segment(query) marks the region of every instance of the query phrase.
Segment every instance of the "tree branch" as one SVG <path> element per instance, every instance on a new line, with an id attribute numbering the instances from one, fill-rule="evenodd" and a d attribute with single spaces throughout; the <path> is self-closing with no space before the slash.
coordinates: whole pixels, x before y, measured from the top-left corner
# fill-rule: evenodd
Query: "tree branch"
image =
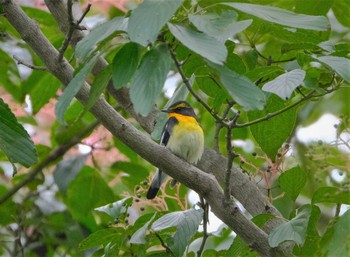
<path id="1" fill-rule="evenodd" d="M 29 68 L 34 70 L 38 70 L 47 71 L 47 68 L 43 66 L 37 66 L 30 64 L 26 63 L 20 59 L 20 58 L 15 55 L 13 55 L 13 59 L 17 62 L 18 65 L 23 65 Z"/>
<path id="2" fill-rule="evenodd" d="M 215 214 L 232 229 L 249 245 L 263 256 L 282 256 L 278 249 L 272 249 L 269 245 L 267 239 L 267 234 L 259 228 L 242 214 L 237 207 L 232 204 L 228 205 L 224 204 L 224 195 L 222 189 L 213 175 L 207 174 L 174 155 L 168 149 L 155 143 L 143 133 L 135 128 L 118 113 L 101 97 L 91 109 L 91 112 L 110 132 L 124 143 L 130 147 L 143 158 L 161 169 L 166 170 L 169 175 L 200 194 L 207 200 Z M 64 58 L 61 63 L 57 63 L 58 52 L 44 36 L 34 22 L 27 17 L 17 4 L 10 1 L 4 4 L 4 11 L 7 19 L 45 64 L 50 72 L 58 78 L 63 84 L 67 85 L 73 76 L 73 68 Z M 252 211 L 262 208 L 266 210 L 258 213 L 268 212 L 264 206 L 270 206 L 261 195 L 255 184 L 251 182 L 237 170 L 233 170 L 231 174 L 236 174 L 245 184 L 243 194 L 251 199 L 253 195 L 247 194 L 247 185 L 251 187 L 248 192 L 255 192 L 260 202 L 258 207 L 252 208 Z M 199 164 L 203 165 L 209 162 L 212 165 L 204 166 L 209 174 L 213 164 L 219 167 L 226 162 L 225 158 L 209 150 L 207 150 L 204 156 L 209 154 L 212 160 L 205 160 Z M 89 88 L 86 82 L 75 97 L 85 105 L 89 98 Z M 216 169 L 218 176 L 223 169 Z M 214 161 L 220 161 L 223 163 L 211 163 Z M 270 210 L 275 210 L 271 205 Z"/>
<path id="3" fill-rule="evenodd" d="M 78 29 L 79 24 L 80 24 L 86 15 L 89 11 L 91 6 L 89 3 L 86 9 L 79 19 L 75 22 L 74 21 L 73 15 L 72 12 L 72 7 L 73 5 L 72 0 L 68 0 L 67 3 L 68 17 L 68 21 L 70 25 L 66 36 L 64 41 L 59 51 L 58 61 L 61 62 L 65 52 L 72 38 L 73 34 L 76 29 Z"/>

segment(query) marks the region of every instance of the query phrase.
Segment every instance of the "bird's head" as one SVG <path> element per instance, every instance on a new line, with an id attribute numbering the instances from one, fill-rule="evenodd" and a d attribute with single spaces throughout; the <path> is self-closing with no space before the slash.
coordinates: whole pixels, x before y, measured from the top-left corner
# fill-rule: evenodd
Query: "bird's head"
<path id="1" fill-rule="evenodd" d="M 185 101 L 178 101 L 170 106 L 169 108 L 162 110 L 162 112 L 171 113 L 175 113 L 187 116 L 191 116 L 195 118 L 196 118 L 196 115 L 193 109 L 189 103 Z"/>

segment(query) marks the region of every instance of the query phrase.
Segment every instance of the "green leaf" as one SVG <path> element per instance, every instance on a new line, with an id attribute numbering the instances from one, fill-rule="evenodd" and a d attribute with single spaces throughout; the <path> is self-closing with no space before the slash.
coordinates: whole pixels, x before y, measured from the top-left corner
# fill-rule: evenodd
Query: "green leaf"
<path id="1" fill-rule="evenodd" d="M 297 117 L 296 106 L 274 117 L 269 119 L 250 126 L 251 131 L 253 136 L 261 148 L 268 156 L 272 160 L 274 160 L 276 156 L 279 149 L 282 145 L 290 136 L 295 126 Z M 265 117 L 271 113 L 273 113 L 282 109 L 285 108 L 284 101 L 275 95 L 271 95 L 267 101 L 265 109 L 261 111 L 254 111 L 248 112 L 249 121 L 253 121 L 257 119 Z"/>
<path id="2" fill-rule="evenodd" d="M 350 28 L 350 15 L 349 17 L 350 9 L 350 4 L 349 0 L 334 0 L 334 2 L 332 8 L 333 11 L 335 16 L 339 22 L 340 23 L 344 26 Z"/>
<path id="3" fill-rule="evenodd" d="M 300 192 L 304 186 L 306 182 L 306 175 L 304 171 L 298 166 L 293 168 L 292 168 L 282 173 L 278 179 L 279 184 L 282 190 L 294 201 L 295 201 Z"/>
<path id="4" fill-rule="evenodd" d="M 342 78 L 348 82 L 350 82 L 350 60 L 346 58 L 342 57 L 332 56 L 323 56 L 319 57 L 315 57 L 315 59 L 325 64 L 340 75 Z"/>
<path id="5" fill-rule="evenodd" d="M 300 13 L 312 15 L 322 15 L 326 16 L 329 10 L 332 6 L 333 5 L 334 7 L 334 0 L 311 1 L 298 0 L 296 0 L 295 3 L 295 11 L 296 13 Z"/>
<path id="6" fill-rule="evenodd" d="M 62 94 L 58 99 L 58 101 L 55 107 L 55 111 L 57 119 L 62 123 L 64 123 L 64 114 L 71 102 L 75 96 L 79 91 L 84 84 L 85 81 L 88 75 L 91 71 L 98 59 L 98 56 L 94 56 L 94 57 L 90 59 L 87 63 L 79 67 L 80 68 L 81 68 L 78 72 L 69 83 L 65 89 Z"/>
<path id="7" fill-rule="evenodd" d="M 295 70 L 290 71 L 279 76 L 273 80 L 266 83 L 262 88 L 263 91 L 274 93 L 284 100 L 289 99 L 291 95 L 296 88 L 301 85 L 305 77 L 306 72 L 303 70 L 299 69 L 295 69 Z"/>
<path id="8" fill-rule="evenodd" d="M 97 247 L 105 246 L 112 242 L 113 243 L 122 242 L 127 235 L 125 232 L 124 228 L 118 227 L 116 228 L 112 228 L 102 229 L 95 232 L 91 234 L 86 238 L 79 244 L 79 250 L 83 251 L 86 250 Z"/>
<path id="9" fill-rule="evenodd" d="M 24 96 L 21 91 L 21 80 L 16 63 L 14 61 L 9 55 L 0 48 L 0 65 L 1 69 L 0 76 L 0 85 L 5 88 L 7 92 L 11 94 L 11 95 L 15 100 L 19 102 L 23 102 L 24 98 Z"/>
<path id="10" fill-rule="evenodd" d="M 127 197 L 129 198 L 125 198 L 116 202 L 110 203 L 109 204 L 93 209 L 96 211 L 104 212 L 115 219 L 119 217 L 120 213 L 122 213 L 126 211 L 126 207 L 130 206 L 132 202 L 133 197 Z"/>
<path id="11" fill-rule="evenodd" d="M 84 165 L 86 160 L 88 156 L 88 154 L 84 154 L 80 155 L 76 155 L 70 158 L 63 160 L 57 164 L 56 168 L 53 174 L 54 180 L 57 185 L 59 189 L 62 193 L 65 193 L 68 186 L 75 178 Z"/>
<path id="12" fill-rule="evenodd" d="M 348 255 L 350 251 L 350 231 L 349 227 L 350 221 L 350 210 L 347 210 L 338 220 L 334 226 L 334 231 L 330 241 L 327 248 L 328 248 L 328 252 L 327 256 L 329 257 L 348 256 Z"/>
<path id="13" fill-rule="evenodd" d="M 17 213 L 17 209 L 16 204 L 13 202 L 12 197 L 5 202 L 0 205 L 0 225 L 4 225 L 2 226 L 8 225 L 14 222 L 15 220 L 15 213 Z M 0 198 L 8 192 L 7 188 L 3 185 L 0 184 Z"/>
<path id="14" fill-rule="evenodd" d="M 170 55 L 168 50 L 165 45 L 161 45 L 156 48 L 146 53 L 139 68 L 136 72 L 135 77 L 130 86 L 130 97 L 133 104 L 136 112 L 142 114 L 140 115 L 146 116 L 151 111 L 155 101 L 161 92 L 163 87 L 172 63 Z"/>
<path id="15" fill-rule="evenodd" d="M 98 206 L 109 203 L 114 201 L 114 195 L 111 189 L 101 176 L 97 171 L 89 167 L 85 166 L 80 172 L 76 178 L 68 185 L 66 197 L 65 202 L 68 208 L 71 213 L 73 218 L 80 222 L 92 230 L 96 229 L 96 223 L 94 218 L 92 214 L 92 210 Z"/>
<path id="16" fill-rule="evenodd" d="M 144 0 L 132 13 L 130 17 L 128 26 L 127 30 L 131 40 L 140 44 L 146 46 L 155 42 L 161 29 L 172 16 L 181 5 L 184 0 L 174 0 L 170 1 L 156 0 Z"/>
<path id="17" fill-rule="evenodd" d="M 172 34 L 183 44 L 191 50 L 214 63 L 218 64 L 222 64 L 225 62 L 227 55 L 227 50 L 223 42 L 218 41 L 216 38 L 212 37 L 200 32 L 198 32 L 186 26 L 176 25 L 168 23 L 168 27 Z"/>
<path id="18" fill-rule="evenodd" d="M 58 89 L 61 85 L 61 82 L 55 77 L 51 74 L 50 73 L 46 73 L 42 74 L 41 72 L 39 79 L 35 81 L 35 86 L 29 93 L 30 96 L 34 114 L 38 113 L 41 108 L 47 103 L 48 103 L 51 98 L 55 97 Z"/>
<path id="19" fill-rule="evenodd" d="M 345 204 L 350 204 L 350 191 L 348 190 L 343 189 L 334 187 L 321 187 L 316 190 L 317 191 L 313 194 L 312 201 L 313 204 L 318 203 L 326 203 Z"/>
<path id="20" fill-rule="evenodd" d="M 252 81 L 265 80 L 269 79 L 269 80 L 274 78 L 278 75 L 282 74 L 284 71 L 281 67 L 275 66 L 259 66 L 247 72 L 245 75 L 246 76 Z"/>
<path id="21" fill-rule="evenodd" d="M 287 10 L 275 7 L 252 4 L 240 3 L 222 3 L 232 7 L 238 10 L 249 14 L 270 22 L 290 27 L 305 29 L 309 30 L 324 31 L 328 30 L 329 23 L 326 17 L 322 16 L 314 16 L 301 14 L 297 14 Z"/>
<path id="22" fill-rule="evenodd" d="M 84 59 L 88 57 L 91 52 L 95 50 L 97 45 L 111 36 L 115 33 L 119 31 L 126 31 L 128 20 L 127 18 L 117 17 L 109 21 L 95 27 L 91 30 L 89 34 L 80 41 L 78 43 L 75 50 L 77 57 Z"/>
<path id="23" fill-rule="evenodd" d="M 168 245 L 176 256 L 182 256 L 184 252 L 192 237 L 194 236 L 203 217 L 203 209 L 196 209 L 192 208 L 192 209 L 184 211 L 177 212 L 173 212 L 165 215 L 160 218 L 153 223 L 151 229 L 155 231 L 159 231 L 168 228 L 172 227 L 176 227 L 176 232 L 173 239 L 173 244 Z"/>
<path id="24" fill-rule="evenodd" d="M 270 234 L 268 238 L 269 244 L 272 247 L 277 247 L 281 243 L 285 241 L 294 241 L 296 244 L 301 245 L 304 243 L 306 235 L 307 227 L 311 213 L 311 205 L 306 205 L 301 207 L 299 212 L 296 217 L 289 221 L 280 225 L 274 229 Z"/>
<path id="25" fill-rule="evenodd" d="M 191 22 L 195 25 L 197 29 L 217 39 L 221 42 L 225 42 L 228 38 L 233 38 L 235 34 L 244 30 L 252 23 L 252 20 L 236 21 L 237 17 L 237 13 L 231 10 L 227 10 L 219 15 L 214 13 L 210 13 L 202 15 L 196 15 L 190 14 L 188 17 Z"/>
<path id="26" fill-rule="evenodd" d="M 130 241 L 131 244 L 145 244 L 147 242 L 146 239 L 146 234 L 149 224 L 153 221 L 156 216 L 156 213 L 154 213 L 154 214 L 148 222 L 147 222 L 131 236 Z"/>
<path id="27" fill-rule="evenodd" d="M 35 147 L 33 142 L 27 132 L 22 125 L 17 122 L 15 115 L 11 111 L 8 105 L 0 97 L 0 149 L 4 152 L 11 163 L 19 163 L 27 167 L 31 166 L 37 161 L 37 157 Z"/>
<path id="28" fill-rule="evenodd" d="M 319 249 L 319 247 L 314 246 L 318 246 L 321 238 L 319 235 L 318 229 L 319 221 L 321 213 L 320 208 L 316 205 L 312 205 L 311 208 L 311 214 L 307 228 L 306 237 L 305 242 L 301 248 L 297 248 L 295 252 L 294 251 L 295 256 L 316 256 L 315 254 Z"/>
<path id="29" fill-rule="evenodd" d="M 248 79 L 244 76 L 240 75 L 237 73 L 229 69 L 225 66 L 221 66 L 211 63 L 208 64 L 213 68 L 219 73 L 221 82 L 231 96 L 238 104 L 242 106 L 244 110 L 249 111 L 247 110 L 263 109 L 265 104 L 266 99 L 264 94 L 260 88 L 255 85 Z"/>
<path id="30" fill-rule="evenodd" d="M 108 66 L 98 74 L 95 78 L 91 86 L 89 98 L 88 103 L 84 105 L 84 111 L 81 115 L 81 116 L 85 114 L 88 110 L 89 111 L 92 106 L 97 102 L 99 98 L 106 88 L 112 76 L 110 66 Z"/>
<path id="31" fill-rule="evenodd" d="M 113 84 L 116 89 L 119 89 L 127 85 L 133 76 L 138 66 L 140 53 L 138 44 L 131 42 L 124 45 L 116 54 L 113 60 L 112 67 L 112 72 Z"/>

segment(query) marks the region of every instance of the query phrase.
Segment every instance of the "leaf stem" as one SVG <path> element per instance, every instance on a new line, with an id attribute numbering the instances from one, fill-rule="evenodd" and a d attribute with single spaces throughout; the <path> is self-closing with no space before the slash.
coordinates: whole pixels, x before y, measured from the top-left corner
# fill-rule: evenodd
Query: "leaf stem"
<path id="1" fill-rule="evenodd" d="M 201 206 L 202 207 L 204 211 L 203 216 L 203 237 L 200 248 L 199 249 L 197 252 L 197 257 L 201 257 L 202 253 L 204 249 L 205 244 L 208 237 L 207 225 L 209 222 L 209 206 L 208 204 L 202 196 L 200 196 L 200 200 Z"/>
<path id="2" fill-rule="evenodd" d="M 172 49 L 170 45 L 169 44 L 169 49 L 171 56 L 175 63 L 175 65 L 185 85 L 190 92 L 203 107 L 213 116 L 216 121 L 218 121 L 222 122 L 222 118 L 218 116 L 216 112 L 201 99 L 192 88 L 189 82 L 182 69 L 181 64 L 177 58 L 176 54 Z"/>

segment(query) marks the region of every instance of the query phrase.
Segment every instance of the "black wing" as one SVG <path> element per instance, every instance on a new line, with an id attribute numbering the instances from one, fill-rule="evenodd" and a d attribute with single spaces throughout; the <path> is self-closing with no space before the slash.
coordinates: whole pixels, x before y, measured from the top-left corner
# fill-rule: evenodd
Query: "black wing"
<path id="1" fill-rule="evenodd" d="M 160 144 L 166 146 L 172 133 L 173 128 L 178 122 L 178 120 L 174 117 L 170 117 L 172 118 L 168 119 L 163 129 L 160 141 Z"/>

